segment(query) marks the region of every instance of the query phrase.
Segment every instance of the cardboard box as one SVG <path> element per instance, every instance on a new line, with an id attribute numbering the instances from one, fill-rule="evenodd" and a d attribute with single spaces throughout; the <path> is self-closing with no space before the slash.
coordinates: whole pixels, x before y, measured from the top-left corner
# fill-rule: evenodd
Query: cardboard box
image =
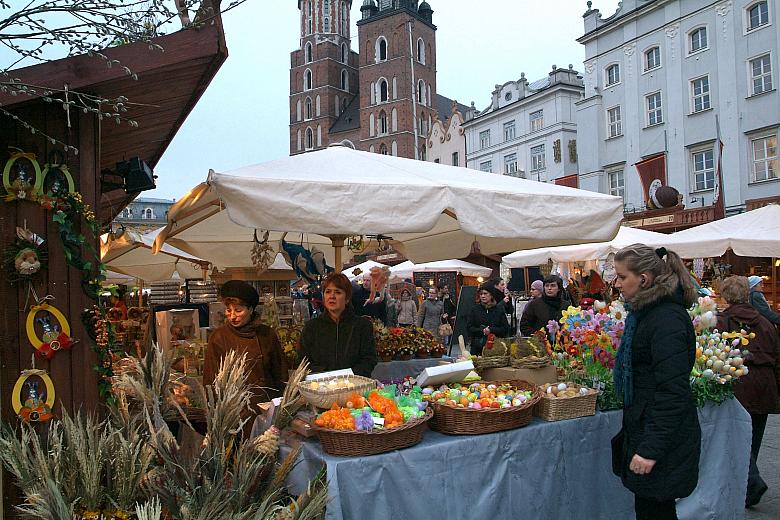
<path id="1" fill-rule="evenodd" d="M 443 383 L 460 382 L 474 369 L 473 361 L 465 361 L 425 368 L 416 379 L 419 386 L 422 387 L 428 385 L 439 385 Z"/>
<path id="2" fill-rule="evenodd" d="M 546 367 L 534 369 L 524 369 L 508 367 L 486 369 L 483 375 L 483 379 L 489 381 L 518 380 L 526 381 L 538 385 L 555 382 L 557 381 L 557 372 L 555 367 L 551 365 Z"/>

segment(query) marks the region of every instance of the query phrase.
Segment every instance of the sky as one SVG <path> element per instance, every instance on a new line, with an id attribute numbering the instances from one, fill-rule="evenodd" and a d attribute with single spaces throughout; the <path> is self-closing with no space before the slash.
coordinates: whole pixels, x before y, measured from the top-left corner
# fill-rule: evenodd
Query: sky
<path id="1" fill-rule="evenodd" d="M 298 0 L 250 0 L 222 16 L 229 56 L 179 131 L 156 167 L 157 189 L 143 193 L 144 197 L 179 198 L 196 184 L 205 180 L 209 169 L 224 171 L 281 158 L 289 154 L 289 81 L 290 53 L 300 45 Z M 495 85 L 518 79 L 523 71 L 530 81 L 545 77 L 554 65 L 583 70 L 584 49 L 575 39 L 583 34 L 582 14 L 587 10 L 586 0 L 427 0 L 434 11 L 433 21 L 437 28 L 437 92 L 468 106 L 473 100 L 480 111 L 489 104 Z M 360 20 L 362 0 L 352 0 L 352 49 L 358 48 L 356 21 Z M 593 0 L 593 6 L 606 18 L 615 12 L 620 0 Z"/>

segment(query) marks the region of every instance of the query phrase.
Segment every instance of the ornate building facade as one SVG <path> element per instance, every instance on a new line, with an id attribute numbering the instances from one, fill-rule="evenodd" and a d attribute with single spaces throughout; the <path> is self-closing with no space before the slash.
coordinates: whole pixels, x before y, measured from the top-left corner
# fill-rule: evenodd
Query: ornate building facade
<path id="1" fill-rule="evenodd" d="M 361 8 L 362 18 L 357 23 L 361 53 L 351 50 L 350 17 L 352 0 L 299 0 L 301 46 L 291 53 L 290 88 L 290 155 L 318 149 L 347 140 L 356 149 L 411 158 L 425 159 L 426 153 L 425 140 L 436 117 L 436 27 L 432 21 L 433 10 L 426 1 L 406 0 L 364 0 Z"/>

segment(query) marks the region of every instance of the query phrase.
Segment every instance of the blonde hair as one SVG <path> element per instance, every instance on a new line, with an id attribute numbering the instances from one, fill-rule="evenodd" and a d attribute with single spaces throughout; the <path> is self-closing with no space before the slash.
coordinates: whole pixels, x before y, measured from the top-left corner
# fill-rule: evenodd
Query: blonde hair
<path id="1" fill-rule="evenodd" d="M 747 277 L 742 276 L 735 276 L 737 275 L 726 278 L 721 284 L 720 291 L 722 297 L 730 304 L 747 303 L 749 298 L 749 289 Z"/>
<path id="2" fill-rule="evenodd" d="M 653 275 L 652 286 L 661 283 L 672 283 L 676 281 L 683 290 L 683 299 L 686 307 L 690 307 L 696 300 L 697 292 L 687 268 L 680 257 L 672 251 L 668 251 L 664 248 L 655 249 L 643 244 L 633 244 L 622 249 L 616 253 L 614 260 L 625 264 L 628 270 L 637 275 L 647 272 Z M 666 260 L 662 259 L 665 255 Z"/>

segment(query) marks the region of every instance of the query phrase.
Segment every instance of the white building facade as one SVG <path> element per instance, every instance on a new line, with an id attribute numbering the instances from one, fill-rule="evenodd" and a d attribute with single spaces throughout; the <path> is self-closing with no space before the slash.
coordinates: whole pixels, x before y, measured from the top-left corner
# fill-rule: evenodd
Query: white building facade
<path id="1" fill-rule="evenodd" d="M 546 182 L 553 182 L 567 177 L 577 183 L 577 138 L 576 103 L 581 99 L 584 89 L 583 79 L 571 65 L 568 69 L 553 67 L 547 78 L 529 84 L 523 73 L 518 81 L 511 81 L 496 87 L 492 94 L 491 105 L 481 112 L 470 111 L 463 126 L 466 136 L 467 167 L 474 169 Z"/>
<path id="2" fill-rule="evenodd" d="M 584 16 L 585 34 L 577 40 L 585 46 L 585 98 L 577 104 L 579 156 L 579 184 L 582 188 L 623 196 L 627 213 L 644 210 L 647 197 L 634 164 L 648 158 L 665 153 L 667 184 L 679 190 L 686 208 L 709 207 L 713 202 L 719 157 L 718 126 L 723 147 L 721 160 L 726 213 L 742 211 L 747 201 L 780 196 L 780 171 L 778 167 L 778 129 L 780 125 L 780 96 L 777 91 L 780 48 L 780 6 L 775 0 L 623 0 L 615 13 L 604 20 L 598 10 L 590 7 Z"/>

